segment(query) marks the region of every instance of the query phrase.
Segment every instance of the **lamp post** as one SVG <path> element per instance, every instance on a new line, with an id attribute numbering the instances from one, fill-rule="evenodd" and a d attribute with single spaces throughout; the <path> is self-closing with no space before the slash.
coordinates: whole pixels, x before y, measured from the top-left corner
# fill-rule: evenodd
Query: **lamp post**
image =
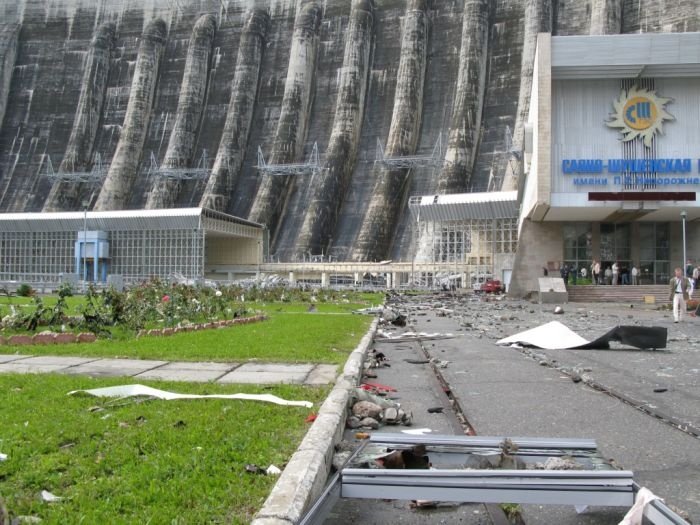
<path id="1" fill-rule="evenodd" d="M 682 264 L 683 274 L 686 275 L 686 264 L 687 260 L 686 247 L 686 224 L 687 214 L 684 209 L 680 214 L 682 221 L 682 232 L 683 254 L 683 260 Z"/>
<path id="2" fill-rule="evenodd" d="M 87 252 L 86 248 L 87 240 L 87 214 L 89 203 L 87 200 L 82 202 L 84 209 L 84 217 L 83 232 L 84 234 L 82 250 L 81 250 L 83 269 L 83 276 L 84 286 L 88 285 L 87 284 Z"/>

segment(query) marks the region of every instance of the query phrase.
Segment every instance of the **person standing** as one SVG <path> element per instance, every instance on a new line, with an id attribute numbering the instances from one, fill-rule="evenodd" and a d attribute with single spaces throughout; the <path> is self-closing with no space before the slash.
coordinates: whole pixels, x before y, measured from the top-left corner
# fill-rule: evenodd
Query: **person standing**
<path id="1" fill-rule="evenodd" d="M 619 265 L 617 261 L 615 261 L 612 266 L 612 284 L 617 286 L 618 282 L 619 270 Z"/>
<path id="2" fill-rule="evenodd" d="M 690 288 L 689 279 L 683 274 L 683 270 L 679 267 L 675 269 L 675 277 L 670 280 L 670 299 L 673 305 L 673 309 L 674 323 L 677 323 L 683 319 L 686 308 L 686 302 L 689 297 L 688 292 Z"/>
<path id="3" fill-rule="evenodd" d="M 600 275 L 601 269 L 600 262 L 594 259 L 592 267 L 592 272 L 594 284 L 596 284 L 596 285 L 600 284 Z"/>
<path id="4" fill-rule="evenodd" d="M 639 275 L 639 271 L 636 266 L 637 265 L 633 265 L 631 272 L 632 280 L 632 285 L 639 285 L 639 281 L 638 277 Z"/>

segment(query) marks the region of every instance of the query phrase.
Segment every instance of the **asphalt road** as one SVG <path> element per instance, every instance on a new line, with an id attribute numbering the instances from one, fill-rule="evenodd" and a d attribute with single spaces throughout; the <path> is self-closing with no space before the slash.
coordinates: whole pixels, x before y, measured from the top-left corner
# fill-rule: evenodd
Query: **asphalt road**
<path id="1" fill-rule="evenodd" d="M 554 306 L 505 301 L 488 302 L 442 296 L 402 297 L 395 306 L 409 313 L 410 328 L 426 332 L 453 332 L 457 338 L 417 343 L 375 343 L 375 347 L 389 356 L 391 368 L 377 368 L 377 382 L 397 387 L 397 396 L 405 409 L 414 412 L 415 426 L 431 428 L 435 433 L 452 434 L 464 433 L 430 364 L 408 364 L 405 359 L 422 359 L 426 355 L 450 362 L 447 367 L 438 370 L 478 435 L 589 438 L 595 439 L 601 452 L 622 468 L 635 471 L 635 480 L 689 515 L 696 522 L 700 521 L 700 439 L 621 400 L 620 396 L 664 416 L 667 420 L 686 422 L 691 429 L 700 427 L 700 320 L 687 318 L 685 323 L 673 324 L 669 312 L 617 304 L 564 305 L 564 315 L 552 315 Z M 669 347 L 661 352 L 632 349 L 590 350 L 524 350 L 494 345 L 495 340 L 557 319 L 590 340 L 619 324 L 669 327 Z M 341 500 L 327 523 L 495 523 L 483 505 L 453 505 L 430 511 L 409 509 L 407 501 Z M 627 510 L 619 508 L 590 508 L 579 515 L 572 507 L 523 505 L 522 512 L 525 524 L 617 524 Z M 600 387 L 615 392 L 619 397 L 571 379 L 573 370 Z M 428 407 L 444 405 L 446 414 L 427 414 Z M 381 432 L 400 431 L 403 427 L 382 427 Z M 395 334 L 407 330 L 390 328 Z M 354 432 L 346 433 L 352 442 Z"/>

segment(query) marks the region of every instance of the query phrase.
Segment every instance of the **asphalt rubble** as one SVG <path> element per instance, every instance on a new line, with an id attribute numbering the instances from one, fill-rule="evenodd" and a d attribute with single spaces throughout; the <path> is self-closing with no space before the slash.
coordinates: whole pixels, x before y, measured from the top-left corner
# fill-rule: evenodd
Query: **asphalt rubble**
<path id="1" fill-rule="evenodd" d="M 586 304 L 544 305 L 492 296 L 432 294 L 417 296 L 389 295 L 385 307 L 369 313 L 379 316 L 381 324 L 365 364 L 364 385 L 352 399 L 343 440 L 336 448 L 333 468 L 340 469 L 350 455 L 371 432 L 400 432 L 409 428 L 429 428 L 432 434 L 592 438 L 614 466 L 635 471 L 635 479 L 661 496 L 686 519 L 700 518 L 700 503 L 696 487 L 700 485 L 700 441 L 693 431 L 700 427 L 700 414 L 697 401 L 700 390 L 700 326 L 689 316 L 684 323 L 674 326 L 669 312 L 636 304 Z M 416 508 L 415 502 L 395 500 L 340 500 L 325 523 L 437 523 L 618 524 L 627 508 L 592 508 L 578 514 L 572 507 L 531 505 L 507 506 L 509 518 L 498 505 L 446 503 Z M 613 347 L 609 350 L 551 350 L 499 347 L 493 344 L 499 339 L 556 319 L 590 340 L 617 325 L 669 326 L 668 349 L 655 351 Z M 374 468 L 383 468 L 380 457 Z"/>

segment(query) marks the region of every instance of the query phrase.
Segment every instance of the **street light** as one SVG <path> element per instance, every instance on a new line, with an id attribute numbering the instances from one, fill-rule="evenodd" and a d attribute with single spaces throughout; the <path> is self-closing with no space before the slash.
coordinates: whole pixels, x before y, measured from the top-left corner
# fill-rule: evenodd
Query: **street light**
<path id="1" fill-rule="evenodd" d="M 686 264 L 687 260 L 686 249 L 686 222 L 687 214 L 684 209 L 680 214 L 682 221 L 682 228 L 683 256 L 683 260 L 682 267 L 684 276 L 686 273 Z"/>
<path id="2" fill-rule="evenodd" d="M 83 230 L 84 236 L 82 250 L 81 250 L 83 269 L 83 276 L 84 286 L 86 286 L 87 280 L 87 252 L 86 248 L 87 242 L 87 215 L 88 207 L 90 202 L 86 200 L 82 202 L 84 209 L 84 226 Z"/>

